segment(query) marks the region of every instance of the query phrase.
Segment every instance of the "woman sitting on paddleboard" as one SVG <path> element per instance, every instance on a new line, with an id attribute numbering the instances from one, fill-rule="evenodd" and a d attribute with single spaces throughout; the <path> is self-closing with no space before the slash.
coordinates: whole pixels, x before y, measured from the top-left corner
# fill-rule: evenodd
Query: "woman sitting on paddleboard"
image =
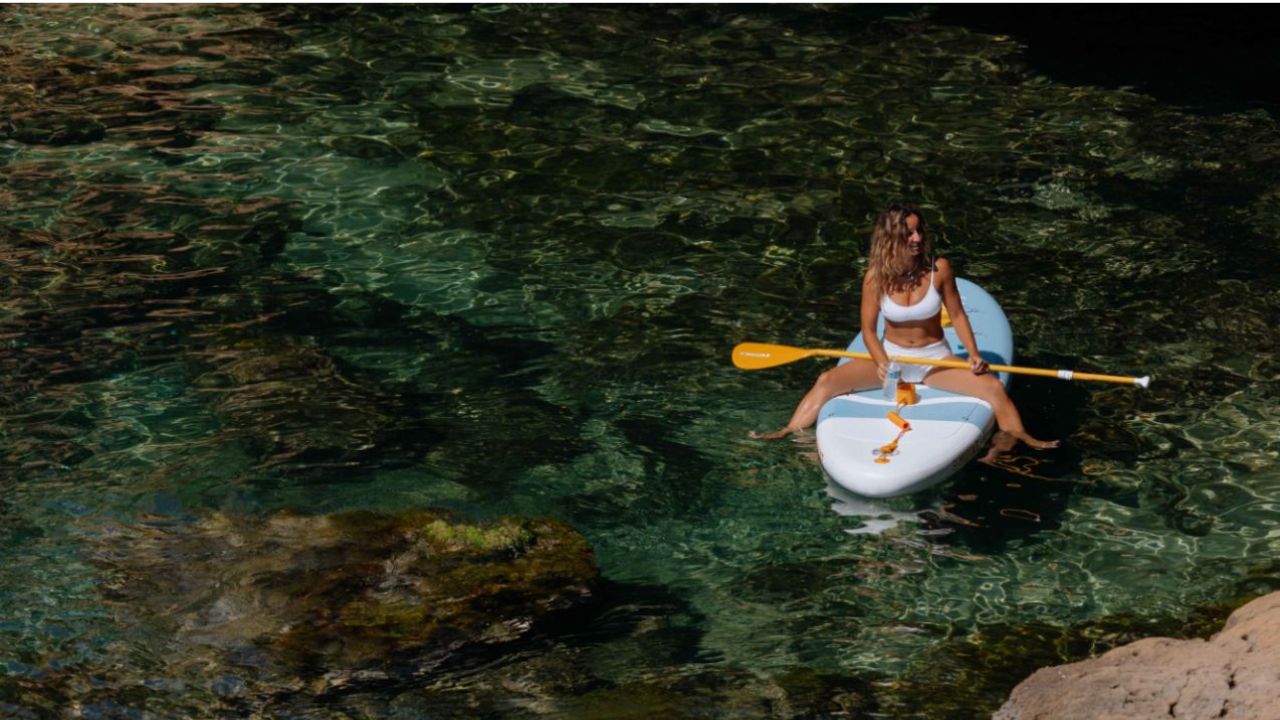
<path id="1" fill-rule="evenodd" d="M 1020 440 L 1036 448 L 1058 447 L 1059 442 L 1039 440 L 1027 434 L 1019 413 L 998 378 L 988 372 L 988 364 L 982 358 L 959 295 L 953 269 L 946 259 L 933 256 L 923 217 L 919 209 L 895 204 L 880 214 L 871 237 L 870 266 L 863 279 L 861 306 L 861 327 L 875 329 L 879 313 L 885 316 L 884 342 L 873 332 L 863 332 L 867 348 L 874 361 L 854 359 L 822 373 L 797 407 L 785 428 L 766 434 L 751 433 L 753 438 L 778 439 L 814 424 L 824 403 L 837 396 L 884 385 L 890 355 L 935 359 L 955 359 L 945 339 L 940 315 L 944 304 L 955 329 L 969 355 L 970 370 L 908 364 L 902 365 L 902 380 L 986 400 L 993 409 L 999 430 L 1008 438 Z"/>

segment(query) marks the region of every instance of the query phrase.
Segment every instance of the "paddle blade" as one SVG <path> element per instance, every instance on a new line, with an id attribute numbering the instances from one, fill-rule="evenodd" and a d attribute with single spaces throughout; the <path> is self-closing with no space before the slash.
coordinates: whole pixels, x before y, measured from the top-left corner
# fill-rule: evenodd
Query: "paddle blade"
<path id="1" fill-rule="evenodd" d="M 786 364 L 806 358 L 811 354 L 809 350 L 782 345 L 749 342 L 737 344 L 732 352 L 732 358 L 734 365 L 740 369 L 749 370 L 758 370 Z"/>

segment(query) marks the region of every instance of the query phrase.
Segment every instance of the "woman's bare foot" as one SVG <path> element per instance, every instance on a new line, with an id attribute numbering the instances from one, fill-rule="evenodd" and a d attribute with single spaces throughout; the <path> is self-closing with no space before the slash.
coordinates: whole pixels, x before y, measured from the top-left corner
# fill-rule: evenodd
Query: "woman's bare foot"
<path id="1" fill-rule="evenodd" d="M 785 427 L 776 431 L 765 433 L 760 433 L 752 430 L 749 434 L 750 439 L 765 440 L 771 440 L 780 439 L 786 437 L 795 431 L 789 427 Z"/>
<path id="2" fill-rule="evenodd" d="M 1019 440 L 1011 434 L 1004 431 L 996 431 L 991 438 L 991 443 L 987 453 L 978 461 L 995 467 L 999 467 L 1000 456 L 1013 450 Z"/>

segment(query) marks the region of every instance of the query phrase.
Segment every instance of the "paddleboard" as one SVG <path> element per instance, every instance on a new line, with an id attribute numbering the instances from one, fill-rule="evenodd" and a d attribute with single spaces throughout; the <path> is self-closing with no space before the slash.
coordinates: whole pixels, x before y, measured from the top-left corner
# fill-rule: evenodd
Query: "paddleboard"
<path id="1" fill-rule="evenodd" d="M 905 406 L 898 414 L 911 425 L 887 461 L 878 463 L 879 449 L 896 438 L 900 429 L 886 416 L 896 408 L 896 400 L 884 398 L 880 388 L 839 396 L 827 402 L 820 411 L 816 427 L 817 445 L 823 469 L 835 484 L 857 495 L 875 498 L 898 496 L 917 492 L 945 480 L 969 462 L 985 444 L 995 426 L 993 411 L 985 401 L 916 384 L 919 403 Z M 1012 329 L 1002 309 L 991 295 L 970 280 L 957 278 L 957 286 L 982 356 L 991 364 L 1013 364 Z M 967 352 L 952 327 L 943 329 L 949 345 L 956 356 L 967 359 Z M 868 352 L 861 332 L 847 349 L 857 352 Z M 1008 388 L 1008 373 L 997 373 L 1001 382 Z M 884 321 L 881 316 L 876 331 L 882 338 Z"/>

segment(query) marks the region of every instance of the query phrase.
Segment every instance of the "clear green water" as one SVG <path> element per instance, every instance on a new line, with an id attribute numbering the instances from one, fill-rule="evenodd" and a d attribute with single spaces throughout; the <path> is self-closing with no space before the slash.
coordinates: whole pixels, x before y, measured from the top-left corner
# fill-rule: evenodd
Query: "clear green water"
<path id="1" fill-rule="evenodd" d="M 1164 620 L 1280 584 L 1280 414 L 1276 413 L 1280 301 L 1280 134 L 1265 111 L 1198 115 L 1133 92 L 1061 85 L 1026 68 L 1016 42 L 934 23 L 926 13 L 802 8 L 324 8 L 17 6 L 4 10 L 0 84 L 12 130 L 0 142 L 0 369 L 0 682 L 41 684 L 52 667 L 109 665 L 151 713 L 196 712 L 209 690 L 165 683 L 184 648 L 144 626 L 122 623 L 100 590 L 114 579 L 92 558 L 104 535 L 224 511 L 452 508 L 474 518 L 521 513 L 565 519 L 589 539 L 611 588 L 605 611 L 544 641 L 575 650 L 598 683 L 721 672 L 768 678 L 800 668 L 867 678 L 904 678 L 950 641 L 995 626 L 1075 626 L 1118 615 Z M 819 363 L 744 375 L 728 364 L 729 348 L 743 339 L 841 347 L 854 332 L 858 269 L 875 209 L 903 197 L 927 208 L 944 254 L 1001 301 L 1013 322 L 1021 364 L 1155 376 L 1150 391 L 1022 380 L 1013 391 L 1034 433 L 1065 438 L 1062 452 L 1008 460 L 1036 477 L 972 466 L 934 491 L 865 509 L 830 497 L 809 440 L 761 445 L 746 432 L 782 423 Z M 316 363 L 294 391 L 217 399 L 254 376 L 235 369 L 263 347 Z M 357 693 L 365 716 L 397 716 L 421 689 L 395 686 Z M 510 710 L 513 715 L 568 712 L 575 691 Z M 72 144 L 44 142 L 51 127 L 81 134 Z"/>

